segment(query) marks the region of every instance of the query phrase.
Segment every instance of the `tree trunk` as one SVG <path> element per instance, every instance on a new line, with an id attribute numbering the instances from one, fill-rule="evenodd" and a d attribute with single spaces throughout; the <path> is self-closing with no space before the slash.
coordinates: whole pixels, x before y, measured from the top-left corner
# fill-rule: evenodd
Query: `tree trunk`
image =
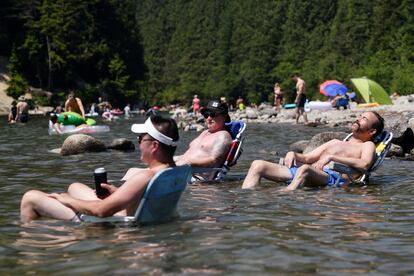
<path id="1" fill-rule="evenodd" d="M 52 87 L 52 65 L 51 60 L 50 45 L 49 38 L 50 37 L 46 36 L 47 47 L 48 55 L 48 90 L 50 91 Z"/>

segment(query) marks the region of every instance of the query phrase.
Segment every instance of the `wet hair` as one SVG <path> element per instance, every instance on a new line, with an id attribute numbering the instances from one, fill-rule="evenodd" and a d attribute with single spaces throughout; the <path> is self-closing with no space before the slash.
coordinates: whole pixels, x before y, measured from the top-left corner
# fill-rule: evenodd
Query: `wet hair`
<path id="1" fill-rule="evenodd" d="M 156 129 L 163 134 L 173 139 L 173 141 L 178 141 L 179 139 L 179 134 L 177 125 L 174 119 L 169 118 L 165 118 L 159 115 L 153 115 L 150 117 L 151 121 Z M 169 156 L 173 157 L 176 149 L 176 146 L 169 146 L 164 144 L 160 142 L 159 144 L 162 151 Z"/>
<path id="2" fill-rule="evenodd" d="M 58 116 L 55 114 L 51 116 L 50 120 L 54 125 L 58 120 Z"/>
<path id="3" fill-rule="evenodd" d="M 376 116 L 377 119 L 374 123 L 373 121 L 372 128 L 377 130 L 375 136 L 380 136 L 384 129 L 384 118 L 375 111 L 369 111 L 372 113 Z"/>

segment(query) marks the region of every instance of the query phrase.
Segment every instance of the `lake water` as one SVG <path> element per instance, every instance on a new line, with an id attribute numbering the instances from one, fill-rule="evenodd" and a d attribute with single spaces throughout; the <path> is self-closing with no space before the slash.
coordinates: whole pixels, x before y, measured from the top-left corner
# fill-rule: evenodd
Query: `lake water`
<path id="1" fill-rule="evenodd" d="M 290 143 L 303 139 L 308 139 L 315 134 L 330 129 L 274 124 L 247 124 L 244 151 L 239 162 L 229 173 L 229 180 L 221 184 L 209 185 L 201 184 L 189 186 L 183 195 L 179 208 L 180 218 L 170 223 L 144 227 L 131 227 L 119 225 L 89 225 L 45 219 L 22 225 L 19 221 L 19 207 L 21 196 L 29 189 L 62 192 L 73 180 L 92 184 L 92 172 L 95 167 L 106 167 L 109 177 L 116 185 L 129 166 L 144 166 L 139 160 L 139 152 L 106 152 L 64 157 L 49 151 L 62 145 L 65 136 L 48 136 L 47 131 L 47 118 L 35 117 L 25 126 L 8 126 L 5 117 L 1 117 L 0 134 L 0 274 L 100 274 L 240 275 L 268 275 L 292 273 L 298 275 L 340 275 L 359 274 L 382 275 L 403 275 L 414 274 L 414 177 L 413 162 L 387 159 L 377 173 L 372 176 L 370 186 L 346 188 L 329 188 L 295 191 L 283 194 L 278 191 L 281 184 L 266 182 L 256 190 L 246 191 L 240 189 L 243 177 L 253 159 L 274 160 L 276 152 L 284 156 Z M 106 143 L 122 137 L 137 141 L 130 131 L 131 122 L 144 121 L 143 116 L 129 120 L 120 119 L 110 124 L 111 132 L 93 135 Z M 182 132 L 178 153 L 182 153 L 188 144 L 198 134 L 194 132 Z"/>

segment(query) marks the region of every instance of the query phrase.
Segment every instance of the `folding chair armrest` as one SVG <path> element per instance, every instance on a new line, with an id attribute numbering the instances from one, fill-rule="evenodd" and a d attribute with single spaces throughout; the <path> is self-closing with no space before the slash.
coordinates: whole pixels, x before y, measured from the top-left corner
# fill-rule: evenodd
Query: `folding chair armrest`
<path id="1" fill-rule="evenodd" d="M 90 215 L 82 214 L 80 217 L 82 222 L 95 223 L 132 223 L 136 222 L 136 220 L 134 216 L 119 216 L 99 217 L 94 216 Z"/>
<path id="2" fill-rule="evenodd" d="M 357 173 L 358 173 L 358 171 L 350 167 L 349 166 L 342 163 L 336 162 L 332 162 L 325 166 L 325 167 L 331 170 L 336 171 L 343 174 L 351 175 Z"/>
<path id="3" fill-rule="evenodd" d="M 192 174 L 196 174 L 209 173 L 218 172 L 222 170 L 222 168 L 216 168 L 200 167 L 192 167 Z"/>

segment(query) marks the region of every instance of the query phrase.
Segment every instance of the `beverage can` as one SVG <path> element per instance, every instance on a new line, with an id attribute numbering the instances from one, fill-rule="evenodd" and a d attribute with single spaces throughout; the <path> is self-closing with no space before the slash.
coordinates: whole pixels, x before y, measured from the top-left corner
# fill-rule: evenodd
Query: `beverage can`
<path id="1" fill-rule="evenodd" d="M 101 183 L 107 183 L 107 173 L 105 169 L 101 167 L 94 170 L 94 175 L 95 183 L 96 193 L 99 198 L 104 198 L 109 195 L 109 191 L 101 186 Z"/>

